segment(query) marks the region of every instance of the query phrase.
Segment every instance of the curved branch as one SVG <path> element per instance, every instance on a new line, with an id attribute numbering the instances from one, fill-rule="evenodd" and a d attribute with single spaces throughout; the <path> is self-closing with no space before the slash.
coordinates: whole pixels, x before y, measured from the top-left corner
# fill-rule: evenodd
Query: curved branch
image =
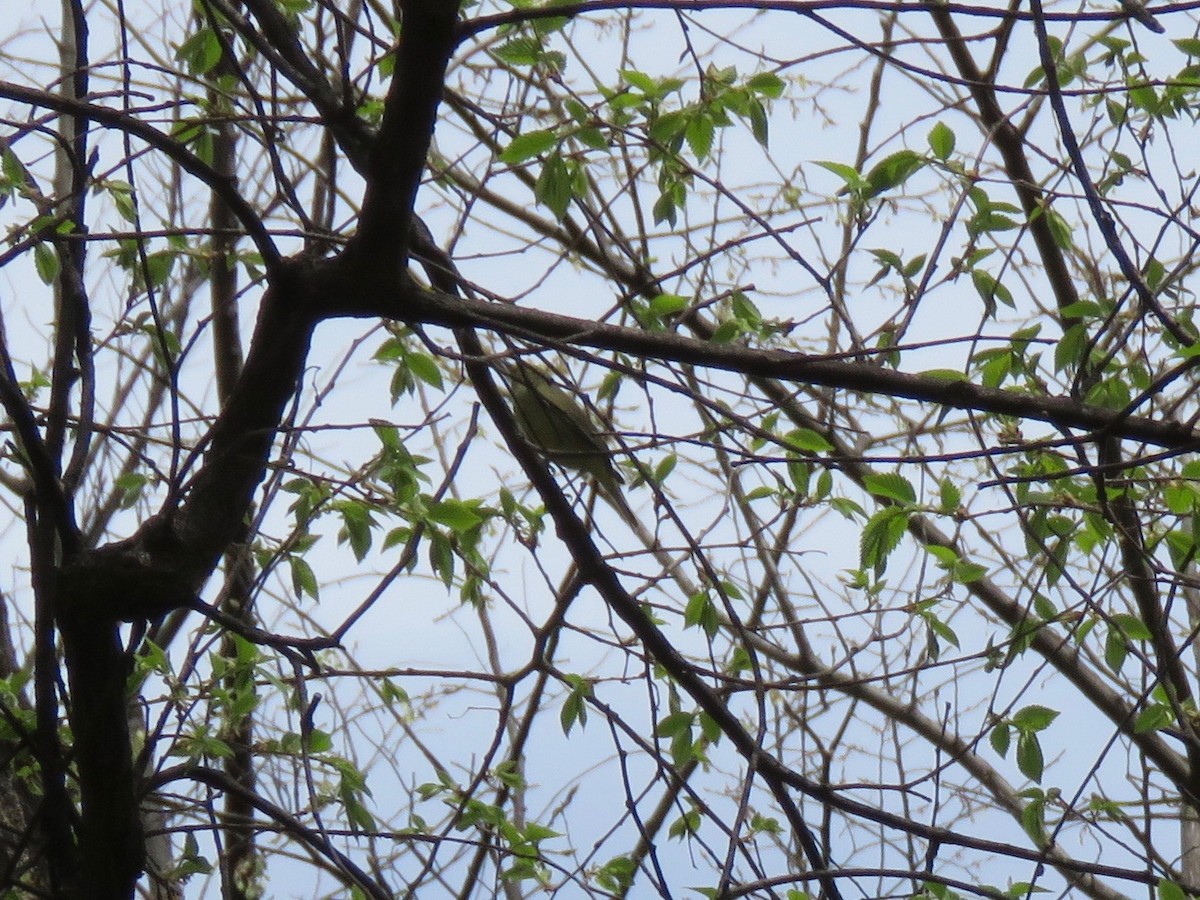
<path id="1" fill-rule="evenodd" d="M 186 764 L 162 771 L 148 779 L 148 789 L 155 790 L 177 781 L 195 781 L 234 795 L 266 816 L 315 852 L 331 861 L 337 870 L 344 874 L 349 882 L 376 900 L 393 900 L 393 894 L 373 879 L 349 858 L 330 845 L 325 839 L 284 810 L 258 794 L 247 790 L 236 781 L 223 772 L 200 765 Z"/>
<path id="2" fill-rule="evenodd" d="M 1200 446 L 1200 433 L 1182 423 L 1127 415 L 1062 396 L 1039 396 L 985 387 L 936 375 L 911 374 L 834 356 L 756 349 L 739 345 L 712 343 L 671 333 L 651 332 L 525 308 L 452 296 L 411 285 L 403 288 L 403 298 L 377 290 L 379 286 L 360 279 L 355 290 L 343 294 L 340 314 L 350 316 L 384 316 L 408 322 L 459 327 L 480 327 L 518 337 L 608 350 L 823 387 L 916 400 L 954 408 L 1041 421 L 1062 429 L 1079 429 L 1089 433 L 1077 436 L 1078 441 L 1091 440 L 1091 432 L 1103 432 L 1174 450 L 1189 450 Z"/>

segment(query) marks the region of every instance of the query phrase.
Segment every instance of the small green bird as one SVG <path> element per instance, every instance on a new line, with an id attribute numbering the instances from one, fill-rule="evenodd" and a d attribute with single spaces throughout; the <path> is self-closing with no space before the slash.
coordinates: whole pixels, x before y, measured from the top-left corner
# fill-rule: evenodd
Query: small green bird
<path id="1" fill-rule="evenodd" d="M 1165 28 L 1147 9 L 1142 0 L 1121 0 L 1122 9 L 1129 17 L 1135 19 L 1152 31 L 1159 34 L 1164 33 Z"/>
<path id="2" fill-rule="evenodd" d="M 514 419 L 522 435 L 528 443 L 552 462 L 585 475 L 594 482 L 599 493 L 627 523 L 632 524 L 638 520 L 624 497 L 621 487 L 624 481 L 613 465 L 612 450 L 605 428 L 580 398 L 556 384 L 546 369 L 526 363 L 505 366 L 508 391 L 513 401 Z"/>

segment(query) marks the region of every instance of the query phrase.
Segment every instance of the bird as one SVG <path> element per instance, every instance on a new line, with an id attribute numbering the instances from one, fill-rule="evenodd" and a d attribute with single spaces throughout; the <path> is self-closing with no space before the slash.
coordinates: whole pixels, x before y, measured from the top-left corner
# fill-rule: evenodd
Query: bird
<path id="1" fill-rule="evenodd" d="M 1152 31 L 1159 34 L 1164 33 L 1165 28 L 1147 9 L 1142 0 L 1121 0 L 1122 9 L 1128 17 L 1135 19 Z"/>
<path id="2" fill-rule="evenodd" d="M 551 462 L 584 475 L 592 481 L 601 497 L 630 525 L 638 521 L 622 492 L 623 479 L 613 464 L 613 452 L 606 428 L 578 396 L 561 387 L 546 367 L 526 362 L 518 362 L 505 366 L 505 373 L 508 392 L 513 402 L 514 421 L 526 442 Z"/>

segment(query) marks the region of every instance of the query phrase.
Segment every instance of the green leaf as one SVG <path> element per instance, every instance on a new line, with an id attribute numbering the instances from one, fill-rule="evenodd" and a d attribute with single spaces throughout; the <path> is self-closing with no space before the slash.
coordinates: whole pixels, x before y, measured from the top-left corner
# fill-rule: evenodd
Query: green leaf
<path id="1" fill-rule="evenodd" d="M 313 728 L 308 735 L 307 750 L 312 753 L 325 753 L 332 749 L 333 745 L 331 736 L 327 733 L 319 729 Z"/>
<path id="2" fill-rule="evenodd" d="M 971 273 L 973 283 L 980 296 L 984 301 L 988 317 L 994 316 L 996 309 L 996 299 L 1010 307 L 1016 308 L 1010 291 L 1006 287 L 987 271 L 982 269 L 973 269 Z"/>
<path id="3" fill-rule="evenodd" d="M 990 733 L 989 738 L 991 745 L 998 755 L 1002 758 L 1006 757 L 1011 744 L 1011 740 L 1012 728 L 1006 723 L 1002 723 L 995 726 Z"/>
<path id="4" fill-rule="evenodd" d="M 1173 881 L 1164 878 L 1160 880 L 1157 886 L 1157 894 L 1158 900 L 1188 900 L 1188 895 L 1184 892 L 1182 888 Z"/>
<path id="5" fill-rule="evenodd" d="M 514 65 L 533 65 L 538 62 L 543 51 L 543 44 L 537 37 L 526 35 L 522 35 L 511 39 L 505 43 L 493 48 L 491 52 L 502 61 Z"/>
<path id="6" fill-rule="evenodd" d="M 0 152 L 0 170 L 8 184 L 14 186 L 23 186 L 28 184 L 30 179 L 27 169 L 9 146 L 5 145 Z"/>
<path id="7" fill-rule="evenodd" d="M 444 386 L 441 371 L 432 357 L 424 353 L 412 352 L 405 357 L 405 362 L 411 372 L 422 381 L 438 390 L 443 390 Z"/>
<path id="8" fill-rule="evenodd" d="M 357 501 L 341 501 L 335 505 L 342 518 L 342 526 L 338 536 L 339 544 L 348 542 L 357 560 L 361 562 L 369 551 L 372 544 L 372 530 L 374 522 L 368 505 Z"/>
<path id="9" fill-rule="evenodd" d="M 452 587 L 455 570 L 455 558 L 452 545 L 448 539 L 438 531 L 432 530 L 427 533 L 430 563 L 433 570 L 441 579 L 444 585 L 448 588 Z"/>
<path id="10" fill-rule="evenodd" d="M 932 635 L 947 642 L 956 648 L 960 648 L 960 643 L 954 630 L 945 622 L 931 613 L 926 613 L 923 618 Z M 934 653 L 932 658 L 936 659 L 936 653 Z"/>
<path id="11" fill-rule="evenodd" d="M 710 638 L 715 635 L 719 627 L 719 619 L 715 605 L 706 591 L 700 591 L 691 597 L 685 607 L 684 623 L 686 627 L 700 626 Z"/>
<path id="12" fill-rule="evenodd" d="M 1176 515 L 1186 515 L 1192 512 L 1200 499 L 1194 485 L 1190 483 L 1172 482 L 1163 487 L 1163 500 L 1168 510 Z"/>
<path id="13" fill-rule="evenodd" d="M 58 256 L 53 247 L 47 243 L 43 242 L 34 245 L 34 256 L 35 268 L 39 277 L 45 285 L 52 285 L 60 272 L 60 264 Z"/>
<path id="14" fill-rule="evenodd" d="M 940 503 L 940 511 L 946 514 L 954 514 L 959 508 L 962 502 L 960 489 L 947 477 L 943 477 L 939 483 Z"/>
<path id="15" fill-rule="evenodd" d="M 988 570 L 986 566 L 964 560 L 960 560 L 952 569 L 952 579 L 956 582 L 962 584 L 970 584 L 981 579 L 986 575 Z"/>
<path id="16" fill-rule="evenodd" d="M 694 833 L 698 832 L 701 822 L 700 814 L 695 810 L 690 810 L 683 815 L 670 825 L 669 830 L 669 838 L 674 839 L 678 839 Z"/>
<path id="17" fill-rule="evenodd" d="M 535 196 L 538 201 L 550 209 L 560 221 L 564 217 L 574 195 L 574 173 L 560 154 L 556 153 L 546 159 L 535 185 Z"/>
<path id="18" fill-rule="evenodd" d="M 569 736 L 576 721 L 582 726 L 586 724 L 587 710 L 585 698 L 577 692 L 573 692 L 567 695 L 560 713 L 560 723 L 565 736 Z"/>
<path id="19" fill-rule="evenodd" d="M 655 224 L 669 223 L 673 227 L 677 222 L 677 209 L 672 195 L 668 192 L 663 192 L 653 205 L 652 212 Z"/>
<path id="20" fill-rule="evenodd" d="M 824 453 L 834 451 L 834 445 L 818 432 L 807 428 L 799 428 L 790 432 L 785 439 L 789 446 L 801 451 L 811 453 Z"/>
<path id="21" fill-rule="evenodd" d="M 883 574 L 888 556 L 898 545 L 906 530 L 910 513 L 900 507 L 892 506 L 880 510 L 870 517 L 863 529 L 860 541 L 860 550 L 861 564 L 863 568 L 874 568 L 877 574 Z"/>
<path id="22" fill-rule="evenodd" d="M 1081 324 L 1074 324 L 1067 328 L 1056 347 L 1054 355 L 1055 372 L 1061 372 L 1069 368 L 1074 368 L 1079 365 L 1087 347 L 1088 335 L 1085 327 Z"/>
<path id="23" fill-rule="evenodd" d="M 952 548 L 934 544 L 930 544 L 926 546 L 926 551 L 937 560 L 939 565 L 945 568 L 949 568 L 958 562 L 960 558 L 958 552 Z"/>
<path id="24" fill-rule="evenodd" d="M 651 76 L 636 70 L 622 70 L 620 73 L 621 78 L 630 85 L 637 88 L 643 93 L 647 95 L 657 95 L 659 89 L 657 83 Z"/>
<path id="25" fill-rule="evenodd" d="M 764 147 L 769 146 L 769 121 L 765 107 L 760 101 L 754 100 L 749 103 L 746 113 L 750 123 L 752 133 L 758 143 Z"/>
<path id="26" fill-rule="evenodd" d="M 150 253 L 145 257 L 143 275 L 152 287 L 161 287 L 166 283 L 178 255 L 175 251 L 166 250 Z"/>
<path id="27" fill-rule="evenodd" d="M 212 70 L 221 59 L 222 49 L 218 36 L 211 28 L 203 28 L 196 33 L 190 36 L 180 45 L 175 54 L 176 60 L 185 63 L 192 75 L 201 76 Z"/>
<path id="28" fill-rule="evenodd" d="M 1088 810 L 1100 814 L 1104 817 L 1114 821 L 1123 821 L 1126 817 L 1121 803 L 1094 794 L 1089 801 L 1088 806 Z"/>
<path id="29" fill-rule="evenodd" d="M 1019 731 L 1018 736 L 1016 757 L 1018 768 L 1021 772 L 1036 783 L 1040 783 L 1044 772 L 1044 761 L 1040 744 L 1035 733 L 1030 731 Z"/>
<path id="30" fill-rule="evenodd" d="M 753 813 L 751 817 L 750 826 L 752 831 L 762 832 L 774 835 L 778 835 L 783 833 L 782 826 L 776 818 L 763 816 L 761 813 Z"/>
<path id="31" fill-rule="evenodd" d="M 119 475 L 114 482 L 114 486 L 121 494 L 119 502 L 120 509 L 128 509 L 134 506 L 141 497 L 144 489 L 149 480 L 148 476 L 143 473 L 135 472 L 129 472 Z"/>
<path id="32" fill-rule="evenodd" d="M 700 712 L 699 719 L 702 737 L 710 743 L 714 744 L 719 743 L 723 736 L 723 732 L 719 723 L 706 713 Z"/>
<path id="33" fill-rule="evenodd" d="M 1116 410 L 1121 410 L 1128 406 L 1132 399 L 1127 373 L 1122 372 L 1119 377 L 1106 378 L 1092 387 L 1085 396 L 1085 402 L 1094 405 Z"/>
<path id="34" fill-rule="evenodd" d="M 852 520 L 856 518 L 867 519 L 866 511 L 857 503 L 849 498 L 839 497 L 832 497 L 829 502 L 831 507 L 845 518 Z"/>
<path id="35" fill-rule="evenodd" d="M 666 146 L 670 150 L 676 150 L 679 146 L 679 142 L 683 140 L 690 120 L 690 115 L 684 111 L 680 110 L 661 114 L 652 123 L 649 130 L 650 137 L 655 141 Z"/>
<path id="36" fill-rule="evenodd" d="M 1174 715 L 1170 706 L 1162 703 L 1155 703 L 1147 706 L 1137 717 L 1134 724 L 1134 733 L 1144 733 L 1158 730 L 1168 726 L 1174 722 Z"/>
<path id="37" fill-rule="evenodd" d="M 1144 276 L 1148 286 L 1152 290 L 1156 290 L 1162 283 L 1167 274 L 1166 269 L 1162 262 L 1156 258 L 1152 258 L 1144 267 Z"/>
<path id="38" fill-rule="evenodd" d="M 1063 307 L 1060 311 L 1059 315 L 1064 319 L 1092 319 L 1101 317 L 1104 314 L 1101 306 L 1093 301 L 1081 300 Z"/>
<path id="39" fill-rule="evenodd" d="M 456 499 L 449 499 L 438 502 L 431 507 L 429 513 L 430 519 L 449 528 L 456 533 L 465 532 L 475 528 L 485 520 L 477 513 L 475 504 Z"/>
<path id="40" fill-rule="evenodd" d="M 544 840 L 560 836 L 561 833 L 535 822 L 527 825 L 524 831 L 523 835 L 526 841 L 535 845 Z"/>
<path id="41" fill-rule="evenodd" d="M 580 128 L 573 132 L 573 137 L 582 144 L 592 149 L 604 151 L 608 149 L 610 145 L 608 139 L 603 131 L 599 128 L 593 125 L 590 125 Z"/>
<path id="42" fill-rule="evenodd" d="M 907 504 L 916 503 L 916 493 L 911 483 L 898 473 L 872 473 L 866 475 L 863 480 L 864 486 L 868 492 L 875 496 Z"/>
<path id="43" fill-rule="evenodd" d="M 293 589 L 297 596 L 308 595 L 315 600 L 319 600 L 319 585 L 311 566 L 302 558 L 291 554 L 288 558 L 289 569 L 291 573 Z"/>
<path id="44" fill-rule="evenodd" d="M 941 160 L 946 160 L 954 150 L 956 139 L 953 129 L 939 121 L 930 131 L 928 137 L 928 143 L 935 157 Z"/>
<path id="45" fill-rule="evenodd" d="M 841 177 L 845 185 L 846 190 L 855 193 L 865 193 L 868 187 L 868 183 L 857 170 L 848 165 L 830 161 L 816 161 L 816 164 Z"/>
<path id="46" fill-rule="evenodd" d="M 709 115 L 702 113 L 694 116 L 689 120 L 685 132 L 685 137 L 689 147 L 697 160 L 702 162 L 707 159 L 711 152 L 715 136 L 715 126 L 713 120 Z"/>
<path id="47" fill-rule="evenodd" d="M 1050 708 L 1035 704 L 1023 708 L 1012 717 L 1012 722 L 1019 730 L 1035 732 L 1043 730 L 1051 724 L 1058 716 L 1059 712 Z"/>
<path id="48" fill-rule="evenodd" d="M 734 320 L 726 320 L 718 325 L 711 336 L 710 341 L 717 344 L 724 344 L 729 343 L 734 340 L 742 334 L 742 329 L 740 324 Z"/>
<path id="49" fill-rule="evenodd" d="M 970 218 L 967 223 L 969 235 L 976 236 L 986 233 L 1010 231 L 1020 227 L 1020 223 L 1013 217 L 1001 214 L 993 209 L 989 209 L 978 213 Z"/>
<path id="50" fill-rule="evenodd" d="M 1003 353 L 994 356 L 985 363 L 982 370 L 982 379 L 984 386 L 993 388 L 998 387 L 1011 372 L 1013 365 L 1012 355 L 1008 353 Z M 993 308 L 989 315 L 995 313 Z"/>
<path id="51" fill-rule="evenodd" d="M 770 99 L 777 99 L 784 93 L 785 83 L 779 76 L 772 72 L 765 72 L 754 75 L 747 81 L 746 85 L 755 92 Z"/>
<path id="52" fill-rule="evenodd" d="M 649 311 L 658 318 L 663 318 L 680 313 L 686 309 L 691 302 L 691 298 L 686 296 L 671 294 L 658 294 L 649 303 Z"/>
<path id="53" fill-rule="evenodd" d="M 674 453 L 670 453 L 665 456 L 654 466 L 652 478 L 654 484 L 661 485 L 676 467 L 678 463 L 678 455 Z"/>
<path id="54" fill-rule="evenodd" d="M 694 714 L 681 711 L 669 714 L 658 723 L 658 733 L 665 737 L 675 738 L 690 733 L 694 720 Z"/>
<path id="55" fill-rule="evenodd" d="M 808 485 L 811 478 L 812 470 L 810 466 L 803 462 L 793 460 L 788 462 L 787 467 L 788 473 L 796 492 L 800 496 L 806 496 L 808 492 Z"/>
<path id="56" fill-rule="evenodd" d="M 912 279 L 924 268 L 927 258 L 927 254 L 919 254 L 904 265 L 901 271 L 905 279 Z"/>
<path id="57" fill-rule="evenodd" d="M 1038 797 L 1030 801 L 1021 812 L 1021 820 L 1023 828 L 1032 840 L 1041 846 L 1045 841 L 1045 827 L 1044 823 L 1045 799 L 1038 790 Z"/>
<path id="58" fill-rule="evenodd" d="M 1120 673 L 1125 660 L 1129 654 L 1129 645 L 1116 629 L 1110 629 L 1108 636 L 1104 638 L 1104 660 L 1114 673 Z"/>
<path id="59" fill-rule="evenodd" d="M 873 197 L 900 186 L 914 174 L 926 165 L 926 159 L 914 151 L 906 149 L 893 153 L 875 165 L 867 174 L 868 196 Z"/>
<path id="60" fill-rule="evenodd" d="M 1147 641 L 1152 640 L 1153 636 L 1149 629 L 1138 616 L 1126 613 L 1114 613 L 1111 618 L 1114 624 L 1118 626 L 1128 639 Z"/>
<path id="61" fill-rule="evenodd" d="M 1129 87 L 1127 95 L 1130 102 L 1134 107 L 1148 113 L 1154 114 L 1158 111 L 1160 104 L 1160 98 L 1154 87 L 1138 80 Z"/>
<path id="62" fill-rule="evenodd" d="M 1071 250 L 1074 246 L 1073 233 L 1070 224 L 1055 209 L 1047 209 L 1046 213 L 1048 226 L 1057 246 L 1064 250 Z"/>
<path id="63" fill-rule="evenodd" d="M 623 894 L 632 883 L 636 870 L 633 860 L 626 856 L 619 856 L 610 860 L 598 869 L 594 877 L 598 887 L 615 894 Z"/>
<path id="64" fill-rule="evenodd" d="M 517 164 L 538 156 L 548 151 L 557 145 L 559 139 L 555 131 L 547 129 L 529 132 L 516 136 L 499 156 L 500 161 L 509 164 Z"/>
<path id="65" fill-rule="evenodd" d="M 830 495 L 832 488 L 832 475 L 829 469 L 823 469 L 818 477 L 816 489 L 813 493 L 813 499 L 817 501 L 823 500 Z"/>

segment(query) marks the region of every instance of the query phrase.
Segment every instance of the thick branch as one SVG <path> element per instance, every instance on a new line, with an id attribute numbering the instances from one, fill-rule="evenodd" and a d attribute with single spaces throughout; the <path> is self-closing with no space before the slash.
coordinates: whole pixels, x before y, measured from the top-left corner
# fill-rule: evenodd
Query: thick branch
<path id="1" fill-rule="evenodd" d="M 378 267 L 391 260 L 395 272 L 406 268 L 406 241 L 413 212 L 413 205 L 424 169 L 441 98 L 446 69 L 455 45 L 456 3 L 445 0 L 408 0 L 402 4 L 403 21 L 396 68 L 385 104 L 385 114 L 369 158 L 367 178 L 371 187 L 364 199 L 358 232 L 346 252 L 366 266 Z"/>
<path id="2" fill-rule="evenodd" d="M 69 715 L 74 738 L 74 757 L 80 784 L 82 815 L 80 834 L 81 871 L 78 898 L 93 900 L 128 900 L 143 867 L 144 849 L 139 806 L 139 792 L 135 781 L 126 706 L 128 662 L 121 642 L 117 623 L 105 616 L 92 616 L 79 604 L 61 604 L 58 620 L 63 640 L 71 694 Z M 66 578 L 62 584 L 64 595 L 73 599 L 80 596 L 79 585 Z"/>
<path id="3" fill-rule="evenodd" d="M 328 267 L 298 263 L 286 265 L 286 275 L 276 279 L 265 295 L 246 363 L 236 386 L 209 433 L 202 464 L 177 511 L 165 510 L 164 515 L 172 520 L 172 535 L 187 556 L 182 561 L 196 586 L 207 577 L 228 545 L 237 538 L 254 492 L 263 477 L 279 424 L 300 380 L 322 296 L 334 292 L 335 285 L 321 275 Z"/>
<path id="4" fill-rule="evenodd" d="M 1059 428 L 1106 433 L 1170 449 L 1189 450 L 1200 444 L 1200 434 L 1182 423 L 1142 417 L 1091 406 L 1068 397 L 1034 395 L 989 388 L 934 375 L 910 374 L 852 360 L 777 350 L 760 350 L 739 345 L 712 343 L 669 333 L 651 332 L 506 305 L 449 296 L 412 287 L 400 303 L 394 296 L 372 295 L 370 284 L 362 283 L 363 290 L 344 293 L 349 302 L 342 312 L 347 315 L 384 315 L 411 322 L 456 327 L 482 327 L 518 337 L 593 348 L 615 350 L 650 359 L 679 362 L 817 386 L 916 400 L 961 409 L 1045 422 Z"/>
<path id="5" fill-rule="evenodd" d="M 696 13 L 740 9 L 761 13 L 772 10 L 802 14 L 846 9 L 845 0 L 723 0 L 719 4 L 708 0 L 581 0 L 581 2 L 530 6 L 518 6 L 504 12 L 475 18 L 463 24 L 462 31 L 464 38 L 526 22 L 559 17 L 573 17 L 614 10 L 663 10 L 674 13 L 684 11 Z M 939 5 L 949 13 L 986 20 L 990 19 L 1030 21 L 1034 18 L 1031 12 L 992 5 L 988 6 L 957 2 L 949 2 Z M 1126 17 L 1123 12 L 1052 12 L 1045 15 L 1045 20 L 1072 23 L 1110 21 Z M 862 11 L 872 10 L 887 14 L 921 11 L 921 6 L 897 4 L 892 0 L 854 0 L 854 9 Z M 1175 8 L 1188 9 L 1189 4 L 1180 4 Z"/>

